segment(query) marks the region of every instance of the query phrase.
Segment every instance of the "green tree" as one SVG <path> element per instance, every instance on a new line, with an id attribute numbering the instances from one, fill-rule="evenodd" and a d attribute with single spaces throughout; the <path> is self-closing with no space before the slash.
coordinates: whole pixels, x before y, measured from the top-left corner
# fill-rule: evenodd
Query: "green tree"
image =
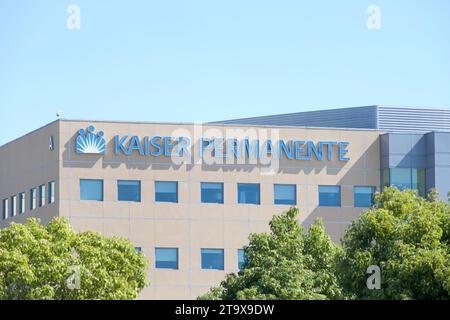
<path id="1" fill-rule="evenodd" d="M 46 226 L 41 225 L 38 219 L 28 219 L 25 224 L 19 224 L 13 223 L 7 228 L 0 230 L 0 299 L 131 299 L 136 299 L 139 293 L 146 285 L 147 260 L 143 254 L 137 252 L 133 246 L 128 240 L 120 238 L 106 238 L 95 232 L 75 233 L 65 218 L 55 218 Z"/>
<path id="2" fill-rule="evenodd" d="M 395 188 L 386 188 L 383 193 L 376 195 L 376 205 L 361 216 L 358 220 L 354 221 L 342 240 L 343 252 L 338 264 L 338 274 L 345 293 L 354 298 L 361 299 L 449 299 L 450 290 L 450 206 L 437 198 L 436 192 L 431 192 L 427 200 L 418 196 L 416 192 L 410 190 L 401 192 Z M 367 268 L 372 265 L 378 266 L 381 271 L 381 288 L 369 290 L 366 283 L 368 277 Z"/>
<path id="3" fill-rule="evenodd" d="M 206 294 L 200 297 L 201 300 L 232 300 L 256 299 L 260 300 L 269 299 L 335 299 L 341 297 L 341 292 L 337 284 L 337 280 L 334 274 L 335 262 L 339 249 L 325 233 L 322 222 L 318 220 L 310 228 L 306 234 L 298 220 L 298 209 L 292 208 L 279 216 L 274 216 L 270 223 L 271 233 L 252 234 L 249 238 L 249 245 L 244 248 L 245 256 L 245 264 L 243 269 L 236 274 L 229 274 L 220 286 L 213 288 Z"/>

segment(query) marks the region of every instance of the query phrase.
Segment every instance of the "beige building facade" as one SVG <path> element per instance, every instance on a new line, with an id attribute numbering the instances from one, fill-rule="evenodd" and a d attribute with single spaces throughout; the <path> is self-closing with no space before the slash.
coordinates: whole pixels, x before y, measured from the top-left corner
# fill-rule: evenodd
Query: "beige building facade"
<path id="1" fill-rule="evenodd" d="M 108 236 L 120 236 L 130 239 L 137 249 L 144 252 L 150 263 L 148 274 L 151 285 L 142 292 L 141 299 L 194 299 L 222 280 L 227 273 L 238 271 L 240 250 L 246 245 L 250 233 L 268 231 L 268 223 L 273 216 L 295 205 L 300 211 L 300 222 L 306 227 L 319 217 L 324 220 L 327 231 L 334 241 L 338 242 L 348 225 L 366 209 L 364 203 L 368 190 L 380 190 L 380 137 L 383 133 L 379 130 L 260 126 L 221 124 L 135 123 L 121 122 L 58 120 L 25 136 L 0 147 L 0 197 L 2 207 L 1 228 L 12 222 L 23 222 L 30 217 L 38 217 L 44 223 L 56 216 L 66 216 L 77 231 L 93 230 Z"/>

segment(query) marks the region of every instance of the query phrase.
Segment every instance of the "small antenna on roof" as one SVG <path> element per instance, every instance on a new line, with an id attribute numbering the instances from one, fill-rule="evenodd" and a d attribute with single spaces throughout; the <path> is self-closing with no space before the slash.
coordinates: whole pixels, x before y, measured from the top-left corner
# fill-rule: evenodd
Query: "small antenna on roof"
<path id="1" fill-rule="evenodd" d="M 60 110 L 59 109 L 56 113 L 57 118 L 60 118 L 63 114 L 64 113 Z"/>

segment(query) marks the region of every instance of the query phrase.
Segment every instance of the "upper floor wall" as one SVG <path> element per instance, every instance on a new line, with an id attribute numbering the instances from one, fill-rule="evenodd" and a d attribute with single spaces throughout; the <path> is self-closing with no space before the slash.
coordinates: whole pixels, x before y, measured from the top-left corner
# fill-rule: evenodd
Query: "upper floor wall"
<path id="1" fill-rule="evenodd" d="M 403 169 L 412 168 L 424 170 L 425 178 L 424 176 L 425 187 L 427 191 L 434 188 L 440 192 L 442 198 L 447 198 L 447 193 L 450 192 L 450 132 L 431 132 L 424 134 L 398 133 L 388 133 L 381 136 L 380 141 L 380 162 L 382 172 L 388 169 Z M 415 178 L 411 176 L 412 181 Z M 421 179 L 418 176 L 416 180 Z"/>
<path id="2" fill-rule="evenodd" d="M 185 171 L 199 170 L 206 172 L 211 171 L 233 174 L 239 173 L 265 175 L 285 173 L 298 174 L 300 178 L 307 175 L 312 171 L 331 176 L 343 176 L 353 169 L 379 173 L 379 132 L 370 130 L 349 130 L 246 126 L 148 123 L 61 121 L 60 156 L 62 160 L 62 174 L 68 174 L 69 170 L 82 173 L 88 168 L 102 170 L 102 174 L 127 174 L 130 170 L 143 176 L 150 175 L 145 169 L 179 170 L 180 175 Z M 104 152 L 97 153 L 81 152 L 77 150 L 79 139 L 88 139 L 90 126 L 95 127 L 92 133 L 92 140 L 103 141 Z M 176 155 L 181 147 L 182 156 Z"/>
<path id="3" fill-rule="evenodd" d="M 50 182 L 56 182 L 59 176 L 59 134 L 60 124 L 58 120 L 48 125 L 32 132 L 9 143 L 0 147 L 0 201 L 7 199 L 10 205 L 12 201 L 19 201 L 19 194 L 25 195 L 25 214 L 17 214 L 14 218 L 0 219 L 0 227 L 6 226 L 10 221 L 23 222 L 29 217 L 36 217 L 41 218 L 43 222 L 47 222 L 52 217 L 56 215 L 58 211 L 58 189 L 54 190 L 56 201 L 48 205 L 42 206 L 36 205 L 35 209 L 31 210 L 31 190 L 35 190 L 35 196 L 40 197 L 38 190 L 40 186 L 44 186 L 45 193 L 48 193 L 48 186 Z M 18 207 L 18 203 L 14 204 Z"/>

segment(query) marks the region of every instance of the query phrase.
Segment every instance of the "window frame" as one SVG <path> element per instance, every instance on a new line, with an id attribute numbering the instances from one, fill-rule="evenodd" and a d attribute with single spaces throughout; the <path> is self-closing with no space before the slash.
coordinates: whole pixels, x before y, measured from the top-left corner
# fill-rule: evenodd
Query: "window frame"
<path id="1" fill-rule="evenodd" d="M 274 195 L 274 205 L 285 205 L 296 206 L 297 204 L 297 185 L 295 184 L 281 184 L 277 183 L 273 185 Z M 288 187 L 286 186 L 293 187 L 294 187 L 294 196 L 293 203 L 277 203 L 276 192 L 276 188 L 281 186 Z"/>
<path id="2" fill-rule="evenodd" d="M 175 247 L 155 247 L 155 269 L 175 270 L 179 270 L 179 248 Z M 159 250 L 175 250 L 176 254 L 176 267 L 166 267 L 158 266 L 158 261 L 157 254 Z"/>
<path id="3" fill-rule="evenodd" d="M 339 185 L 319 185 L 318 188 L 318 207 L 325 207 L 323 208 L 329 207 L 334 208 L 338 208 L 342 207 L 342 193 L 341 186 Z M 321 193 L 320 191 L 321 187 L 333 187 L 338 188 L 339 193 L 338 191 L 339 197 L 338 204 L 325 204 L 321 203 L 321 196 L 320 198 Z"/>
<path id="4" fill-rule="evenodd" d="M 224 271 L 225 269 L 225 250 L 222 248 L 201 248 L 201 269 L 204 270 L 211 270 Z M 221 252 L 221 264 L 220 268 L 208 268 L 204 267 L 204 251 L 206 251 L 207 250 L 215 250 Z"/>
<path id="5" fill-rule="evenodd" d="M 20 192 L 18 196 L 18 213 L 21 214 L 25 213 L 26 211 L 26 193 L 24 192 Z"/>
<path id="6" fill-rule="evenodd" d="M 29 198 L 30 211 L 36 210 L 37 208 L 37 195 L 38 191 L 36 187 L 31 189 L 30 190 L 30 200 Z"/>
<path id="7" fill-rule="evenodd" d="M 79 180 L 79 184 L 80 192 L 79 197 L 80 201 L 86 201 L 103 202 L 104 200 L 104 180 L 102 179 L 88 179 L 80 178 Z M 101 199 L 87 198 L 82 198 L 83 193 L 82 190 L 82 183 L 85 182 L 100 182 L 101 184 Z"/>
<path id="8" fill-rule="evenodd" d="M 245 264 L 245 250 L 242 248 L 238 249 L 237 250 L 237 256 L 238 266 L 238 270 L 242 270 L 244 268 Z M 242 261 L 240 261 L 240 254 L 242 251 Z M 242 267 L 241 265 L 242 262 Z"/>
<path id="9" fill-rule="evenodd" d="M 261 184 L 259 183 L 237 183 L 237 203 L 240 204 L 259 205 L 261 205 Z M 245 185 L 254 186 L 258 186 L 258 201 L 256 202 L 242 202 L 241 199 L 240 187 L 245 186 Z"/>
<path id="10" fill-rule="evenodd" d="M 55 195 L 56 195 L 55 191 L 56 185 L 55 181 L 50 181 L 48 184 L 48 197 L 47 202 L 48 204 L 52 204 L 54 203 L 56 199 Z"/>
<path id="11" fill-rule="evenodd" d="M 382 169 L 382 189 L 392 186 L 397 188 L 399 190 L 416 190 L 419 196 L 426 197 L 427 187 L 426 181 L 427 175 L 427 169 L 422 167 L 390 167 Z M 402 171 L 407 172 L 407 179 L 406 179 L 400 183 L 396 183 L 396 181 L 391 181 L 393 180 L 392 176 L 400 177 L 400 174 Z"/>
<path id="12" fill-rule="evenodd" d="M 157 180 L 155 181 L 154 182 L 154 198 L 155 202 L 162 203 L 179 203 L 179 186 L 178 181 L 177 181 Z M 157 191 L 157 185 L 159 184 L 175 184 L 175 188 L 176 192 L 175 193 L 175 200 L 168 200 L 158 199 L 158 193 L 160 194 L 162 193 Z"/>
<path id="13" fill-rule="evenodd" d="M 9 216 L 10 207 L 9 204 L 9 198 L 6 198 L 2 200 L 2 220 L 7 220 Z"/>
<path id="14" fill-rule="evenodd" d="M 38 197 L 38 207 L 41 208 L 45 206 L 46 204 L 47 195 L 46 192 L 46 186 L 47 185 L 43 184 L 39 186 L 38 189 L 39 196 Z"/>
<path id="15" fill-rule="evenodd" d="M 201 203 L 206 204 L 224 204 L 224 183 L 222 182 L 212 182 L 206 181 L 208 182 L 201 182 L 200 185 L 200 198 Z M 220 201 L 204 201 L 207 199 L 204 199 L 203 186 L 208 184 L 211 185 L 215 184 L 216 185 L 220 185 L 221 187 L 220 191 L 221 197 Z"/>
<path id="16" fill-rule="evenodd" d="M 142 201 L 142 184 L 141 180 L 117 180 L 117 201 L 120 202 L 128 202 L 141 203 Z M 128 183 L 132 182 L 133 183 L 137 183 L 137 184 L 139 188 L 139 198 L 138 200 L 134 200 L 126 199 L 127 200 L 120 199 L 120 183 L 124 183 L 122 182 L 128 182 Z"/>
<path id="17" fill-rule="evenodd" d="M 10 216 L 11 218 L 16 216 L 17 214 L 17 199 L 18 199 L 17 195 L 12 195 L 10 199 Z"/>
<path id="18" fill-rule="evenodd" d="M 376 192 L 376 187 L 374 186 L 369 186 L 355 185 L 357 186 L 353 186 L 354 205 L 355 208 L 369 208 L 373 206 L 374 204 L 374 196 Z M 371 188 L 372 192 L 371 195 L 371 203 L 369 206 L 365 206 L 359 205 L 356 203 L 356 189 L 358 188 Z"/>

